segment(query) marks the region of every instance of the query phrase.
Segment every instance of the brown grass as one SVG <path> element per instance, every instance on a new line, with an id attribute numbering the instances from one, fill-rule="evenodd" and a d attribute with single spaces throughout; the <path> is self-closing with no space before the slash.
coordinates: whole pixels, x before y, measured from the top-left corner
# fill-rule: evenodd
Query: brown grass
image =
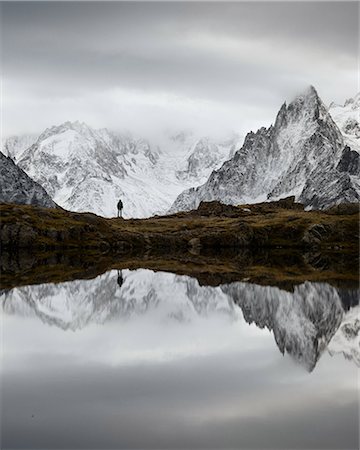
<path id="1" fill-rule="evenodd" d="M 339 247 L 358 250 L 359 218 L 357 214 L 339 215 L 315 211 L 306 212 L 295 210 L 277 209 L 272 211 L 244 214 L 239 217 L 203 217 L 190 212 L 177 215 L 144 219 L 108 219 L 89 213 L 74 213 L 59 209 L 49 209 L 23 205 L 0 204 L 1 228 L 1 242 L 3 246 L 22 246 L 17 239 L 19 227 L 26 231 L 32 230 L 36 235 L 29 240 L 32 247 L 79 248 L 130 246 L 134 248 L 148 247 L 187 248 L 192 238 L 199 238 L 203 247 L 240 247 L 244 246 L 257 247 L 304 247 L 303 237 L 310 226 L 317 225 L 328 227 L 328 232 L 317 245 L 323 248 Z M 11 240 L 4 237 L 10 229 L 11 233 Z"/>

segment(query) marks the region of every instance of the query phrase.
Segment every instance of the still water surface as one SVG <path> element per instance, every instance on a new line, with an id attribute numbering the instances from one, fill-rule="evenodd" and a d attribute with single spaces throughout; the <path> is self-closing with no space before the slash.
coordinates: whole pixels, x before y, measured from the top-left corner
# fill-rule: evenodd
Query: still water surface
<path id="1" fill-rule="evenodd" d="M 217 287 L 201 286 L 195 278 L 145 270 L 109 272 L 94 279 L 16 288 L 1 295 L 2 323 L 1 405 L 2 448 L 23 449 L 157 449 L 235 448 L 250 449 L 357 449 L 359 445 L 359 411 L 358 366 L 360 362 L 357 292 L 341 291 L 326 283 L 303 283 L 291 292 L 277 288 L 238 282 Z"/>

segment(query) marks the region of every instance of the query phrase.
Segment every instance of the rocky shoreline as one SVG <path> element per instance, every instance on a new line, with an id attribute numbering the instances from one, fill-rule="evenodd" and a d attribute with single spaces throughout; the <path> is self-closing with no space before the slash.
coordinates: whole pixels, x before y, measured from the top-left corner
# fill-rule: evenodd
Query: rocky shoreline
<path id="1" fill-rule="evenodd" d="M 336 287 L 358 289 L 358 256 L 351 252 L 305 252 L 289 249 L 228 249 L 220 253 L 209 250 L 199 255 L 181 251 L 170 253 L 157 248 L 151 251 L 113 252 L 94 250 L 64 250 L 44 251 L 31 249 L 3 250 L 0 262 L 0 289 L 6 289 L 33 284 L 56 283 L 81 279 L 91 279 L 110 270 L 135 270 L 140 268 L 189 276 L 197 279 L 200 285 L 215 286 L 241 281 L 262 285 L 273 286 L 292 291 L 295 286 L 306 281 L 319 282 L 326 282 Z"/>

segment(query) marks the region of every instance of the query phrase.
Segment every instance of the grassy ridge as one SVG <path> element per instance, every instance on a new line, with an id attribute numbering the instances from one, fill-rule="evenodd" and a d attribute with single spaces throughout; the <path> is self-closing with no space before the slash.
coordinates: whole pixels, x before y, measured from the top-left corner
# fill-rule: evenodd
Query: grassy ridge
<path id="1" fill-rule="evenodd" d="M 198 210 L 168 216 L 145 219 L 108 219 L 89 213 L 76 213 L 58 209 L 43 208 L 26 205 L 0 204 L 1 225 L 0 240 L 2 248 L 9 249 L 21 248 L 56 249 L 98 249 L 130 252 L 135 249 L 159 249 L 171 251 L 187 251 L 198 253 L 211 249 L 219 250 L 231 248 L 300 248 L 343 249 L 357 251 L 359 232 L 359 215 L 352 210 L 338 213 L 334 212 L 310 211 L 306 212 L 299 208 L 282 207 L 280 203 L 241 206 L 237 207 L 222 205 L 216 202 L 201 204 Z M 219 211 L 219 204 L 224 208 Z"/>

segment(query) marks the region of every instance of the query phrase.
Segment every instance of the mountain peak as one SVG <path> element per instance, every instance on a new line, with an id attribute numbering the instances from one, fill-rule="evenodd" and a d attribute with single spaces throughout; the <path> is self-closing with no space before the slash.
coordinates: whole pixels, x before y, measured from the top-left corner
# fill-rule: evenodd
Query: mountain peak
<path id="1" fill-rule="evenodd" d="M 305 95 L 313 95 L 318 96 L 317 90 L 316 89 L 313 85 L 309 85 L 305 91 Z"/>
<path id="2" fill-rule="evenodd" d="M 323 103 L 319 96 L 317 91 L 314 86 L 310 85 L 300 94 L 298 94 L 295 98 L 289 105 L 289 106 L 294 103 L 295 103 L 306 105 L 316 106 Z"/>
<path id="3" fill-rule="evenodd" d="M 300 94 L 295 97 L 287 106 L 285 102 L 279 112 L 280 116 L 287 116 L 281 120 L 281 125 L 292 123 L 298 126 L 303 123 L 305 131 L 318 126 L 321 124 L 327 123 L 331 127 L 335 126 L 326 106 L 323 102 L 314 86 L 310 85 Z"/>
<path id="4" fill-rule="evenodd" d="M 299 123 L 300 121 L 315 122 L 319 117 L 323 118 L 327 115 L 327 111 L 315 88 L 311 85 L 300 94 L 299 94 L 288 104 L 284 101 L 277 115 L 274 126 L 277 130 L 285 126 L 290 123 Z"/>

